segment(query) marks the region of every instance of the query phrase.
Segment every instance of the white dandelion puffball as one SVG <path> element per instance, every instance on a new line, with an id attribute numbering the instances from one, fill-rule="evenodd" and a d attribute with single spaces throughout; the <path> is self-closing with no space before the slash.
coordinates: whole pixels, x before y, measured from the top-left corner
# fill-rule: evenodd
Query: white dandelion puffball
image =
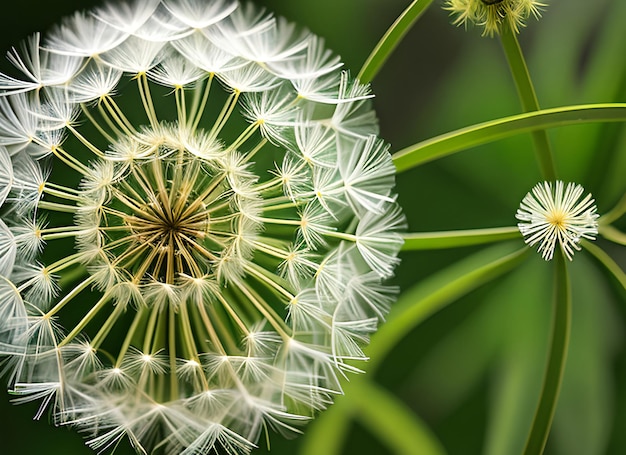
<path id="1" fill-rule="evenodd" d="M 515 217 L 522 222 L 517 225 L 526 242 L 531 246 L 539 243 L 538 250 L 545 260 L 552 260 L 557 243 L 567 258 L 571 261 L 575 250 L 580 250 L 580 238 L 594 240 L 598 232 L 598 224 L 597 220 L 599 216 L 591 194 L 587 194 L 581 201 L 584 190 L 582 186 L 574 183 L 569 183 L 564 187 L 563 181 L 557 181 L 554 185 L 549 182 L 539 183 L 524 197 Z"/>
<path id="2" fill-rule="evenodd" d="M 68 17 L 46 36 L 34 35 L 8 54 L 15 71 L 0 75 L 0 244 L 0 349 L 15 402 L 40 401 L 38 417 L 50 412 L 55 424 L 75 426 L 86 434 L 88 446 L 101 453 L 127 439 L 138 453 L 248 453 L 268 428 L 286 434 L 292 433 L 341 393 L 340 376 L 358 369 L 353 361 L 365 359 L 362 348 L 394 300 L 396 289 L 384 282 L 394 274 L 406 222 L 394 196 L 395 170 L 386 144 L 379 138 L 369 89 L 340 70 L 340 59 L 325 48 L 321 39 L 253 5 L 229 0 L 142 0 L 105 6 Z"/>

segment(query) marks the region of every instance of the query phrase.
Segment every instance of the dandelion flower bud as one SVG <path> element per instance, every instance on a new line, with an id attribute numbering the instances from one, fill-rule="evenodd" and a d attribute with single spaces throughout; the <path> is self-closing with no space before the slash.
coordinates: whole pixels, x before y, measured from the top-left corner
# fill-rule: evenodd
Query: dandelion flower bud
<path id="1" fill-rule="evenodd" d="M 520 27 L 525 26 L 525 21 L 532 15 L 537 19 L 540 15 L 540 10 L 547 5 L 536 0 L 446 0 L 445 9 L 451 12 L 451 15 L 456 16 L 453 23 L 456 25 L 462 25 L 467 26 L 468 24 L 480 26 L 484 28 L 483 35 L 492 36 L 501 32 L 502 23 L 506 23 L 511 30 L 515 33 L 519 33 Z"/>
<path id="2" fill-rule="evenodd" d="M 557 181 L 554 185 L 548 182 L 539 183 L 524 197 L 517 212 L 516 217 L 520 222 L 518 226 L 520 231 L 528 245 L 533 246 L 539 243 L 538 250 L 545 260 L 551 260 L 553 256 L 557 243 L 568 259 L 572 260 L 575 250 L 580 250 L 579 242 L 581 238 L 594 240 L 598 232 L 598 224 L 597 220 L 599 216 L 591 194 L 587 194 L 581 201 L 584 190 L 582 186 L 574 183 L 568 183 L 565 187 L 563 181 Z"/>
<path id="3" fill-rule="evenodd" d="M 292 433 L 341 393 L 339 377 L 357 370 L 352 361 L 366 359 L 361 348 L 389 308 L 395 289 L 385 283 L 397 266 L 405 220 L 393 193 L 395 171 L 386 145 L 379 137 L 369 89 L 351 78 L 321 39 L 257 7 L 232 0 L 152 0 L 113 4 L 69 17 L 47 36 L 36 35 L 8 55 L 19 75 L 0 75 L 0 241 L 0 355 L 5 356 L 11 390 L 19 402 L 40 401 L 37 418 L 50 411 L 56 424 L 75 426 L 89 435 L 88 446 L 102 452 L 126 437 L 139 454 L 164 449 L 171 454 L 248 453 L 268 427 L 282 433 Z"/>

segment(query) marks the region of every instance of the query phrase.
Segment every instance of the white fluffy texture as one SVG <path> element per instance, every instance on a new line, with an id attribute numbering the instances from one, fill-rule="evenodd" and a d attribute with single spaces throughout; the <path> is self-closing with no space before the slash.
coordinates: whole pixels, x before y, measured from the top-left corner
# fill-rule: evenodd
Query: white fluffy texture
<path id="1" fill-rule="evenodd" d="M 40 48 L 40 34 L 36 33 L 24 42 L 20 50 L 13 49 L 8 55 L 8 59 L 23 73 L 27 80 L 21 80 L 5 75 L 0 75 L 0 89 L 6 89 L 14 91 L 27 91 L 38 87 L 62 85 L 68 82 L 78 70 L 81 63 L 81 58 L 73 55 L 65 55 L 46 51 Z"/>
<path id="2" fill-rule="evenodd" d="M 0 218 L 0 275 L 5 276 L 10 275 L 14 267 L 17 249 L 17 244 L 13 235 L 5 223 Z"/>
<path id="3" fill-rule="evenodd" d="M 521 221 L 518 225 L 520 232 L 524 236 L 525 242 L 531 246 L 539 244 L 538 250 L 545 260 L 552 260 L 557 243 L 567 258 L 571 261 L 575 251 L 581 248 L 579 244 L 581 238 L 594 239 L 598 232 L 598 216 L 592 195 L 588 194 L 581 200 L 584 190 L 582 186 L 574 183 L 568 183 L 566 187 L 562 181 L 558 181 L 554 184 L 546 182 L 538 184 L 524 197 L 516 214 L 516 218 Z"/>
<path id="4" fill-rule="evenodd" d="M 163 448 L 170 454 L 248 453 L 268 428 L 287 435 L 332 403 L 333 396 L 341 392 L 340 377 L 359 371 L 353 361 L 366 359 L 361 349 L 391 306 L 397 289 L 386 284 L 398 262 L 405 220 L 393 193 L 395 171 L 386 144 L 380 139 L 369 88 L 339 70 L 341 62 L 318 37 L 255 6 L 231 0 L 139 0 L 108 5 L 67 18 L 46 37 L 36 34 L 8 56 L 20 75 L 0 75 L 0 348 L 17 402 L 40 401 L 37 418 L 51 411 L 55 423 L 76 426 L 88 434 L 88 445 L 98 452 L 111 449 L 125 437 L 139 454 Z"/>
<path id="5" fill-rule="evenodd" d="M 13 186 L 14 175 L 11 158 L 6 147 L 0 145 L 0 206 L 3 204 L 11 190 L 12 184 Z"/>

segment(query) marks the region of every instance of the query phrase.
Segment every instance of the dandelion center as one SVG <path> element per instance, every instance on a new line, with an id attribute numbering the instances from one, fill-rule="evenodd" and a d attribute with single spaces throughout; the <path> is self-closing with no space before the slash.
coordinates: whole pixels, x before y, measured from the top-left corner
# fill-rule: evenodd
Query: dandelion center
<path id="1" fill-rule="evenodd" d="M 213 264 L 226 255 L 238 255 L 238 251 L 227 252 L 228 247 L 237 236 L 244 232 L 240 228 L 241 208 L 250 211 L 257 197 L 253 189 L 243 198 L 237 195 L 223 166 L 223 155 L 217 142 L 202 150 L 204 158 L 195 155 L 183 146 L 178 138 L 146 130 L 142 137 L 132 138 L 125 137 L 123 143 L 111 145 L 111 150 L 133 149 L 141 158 L 120 162 L 117 154 L 106 155 L 93 166 L 91 175 L 83 180 L 82 186 L 87 189 L 82 195 L 82 209 L 79 213 L 80 225 L 88 235 L 77 239 L 83 250 L 94 249 L 92 234 L 98 233 L 96 240 L 97 252 L 89 263 L 100 271 L 103 264 L 106 269 L 124 270 L 121 276 L 138 285 L 152 279 L 171 285 L 177 283 L 182 275 L 199 278 L 213 272 Z M 252 178 L 239 175 L 235 180 L 238 185 L 252 186 Z"/>

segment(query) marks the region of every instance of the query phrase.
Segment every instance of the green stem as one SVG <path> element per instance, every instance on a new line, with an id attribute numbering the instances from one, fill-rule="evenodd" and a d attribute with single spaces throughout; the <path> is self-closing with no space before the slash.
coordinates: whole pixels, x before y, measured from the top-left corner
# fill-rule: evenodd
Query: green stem
<path id="1" fill-rule="evenodd" d="M 199 356 L 193 334 L 194 334 L 190 321 L 189 313 L 187 307 L 187 302 L 183 302 L 180 306 L 179 312 L 180 312 L 181 335 L 182 343 L 186 351 L 187 359 L 191 359 L 200 362 Z"/>
<path id="2" fill-rule="evenodd" d="M 437 274 L 414 288 L 404 292 L 389 314 L 387 320 L 373 336 L 370 344 L 365 351 L 370 359 L 367 369 L 369 375 L 373 375 L 382 362 L 397 343 L 414 328 L 433 314 L 441 310 L 449 304 L 473 290 L 513 269 L 524 257 L 530 250 L 525 246 L 519 250 L 503 255 L 502 250 L 510 251 L 510 245 L 498 245 L 474 255 Z"/>
<path id="3" fill-rule="evenodd" d="M 604 238 L 620 245 L 626 246 L 626 235 L 625 233 L 610 225 L 605 225 L 601 224 L 599 227 L 599 232 Z"/>
<path id="4" fill-rule="evenodd" d="M 170 367 L 170 398 L 173 402 L 179 398 L 178 385 L 178 380 L 176 372 L 177 368 L 176 347 L 176 312 L 174 306 L 170 305 L 169 309 L 168 340 Z"/>
<path id="5" fill-rule="evenodd" d="M 82 319 L 64 339 L 59 343 L 58 347 L 61 347 L 72 341 L 91 321 L 95 316 L 110 300 L 110 295 L 106 294 L 102 296 L 102 297 L 89 311 Z"/>
<path id="6" fill-rule="evenodd" d="M 352 387 L 351 396 L 356 402 L 355 404 L 358 411 L 354 414 L 372 434 L 376 435 L 380 441 L 385 443 L 392 453 L 411 455 L 442 455 L 446 453 L 442 445 L 426 424 L 392 393 L 381 387 L 373 384 L 369 381 L 359 381 Z"/>
<path id="7" fill-rule="evenodd" d="M 555 266 L 554 307 L 549 356 L 539 401 L 524 451 L 524 455 L 539 455 L 543 453 L 548 437 L 557 403 L 565 367 L 570 335 L 571 317 L 571 298 L 569 280 L 564 253 L 555 255 Z"/>
<path id="8" fill-rule="evenodd" d="M 78 207 L 63 204 L 44 201 L 38 201 L 38 207 L 46 210 L 59 212 L 66 213 L 75 213 L 78 211 Z"/>
<path id="9" fill-rule="evenodd" d="M 91 276 L 84 280 L 76 286 L 69 292 L 53 307 L 45 314 L 45 318 L 50 318 L 56 314 L 68 303 L 78 295 L 91 284 L 96 280 Z"/>
<path id="10" fill-rule="evenodd" d="M 370 381 L 389 352 L 414 328 L 429 317 L 460 297 L 513 269 L 531 251 L 526 247 L 512 252 L 511 245 L 495 245 L 471 256 L 426 279 L 403 293 L 392 309 L 386 322 L 372 338 L 371 343 L 366 352 L 370 358 L 367 375 L 352 378 L 344 384 L 344 393 L 349 396 L 358 395 L 360 381 Z M 309 430 L 301 451 L 303 455 L 323 454 L 328 455 L 340 454 L 350 420 L 357 411 L 358 403 L 345 396 L 338 397 L 335 404 L 318 418 Z"/>
<path id="11" fill-rule="evenodd" d="M 108 335 L 110 331 L 120 317 L 124 310 L 124 305 L 117 305 L 106 320 L 92 340 L 91 344 L 93 349 L 97 350 Z"/>
<path id="12" fill-rule="evenodd" d="M 363 83 L 370 83 L 409 30 L 424 12 L 433 0 L 414 0 L 396 20 L 383 36 L 366 60 L 357 77 Z"/>
<path id="13" fill-rule="evenodd" d="M 516 34 L 510 28 L 508 21 L 503 21 L 501 34 L 500 35 L 501 41 L 518 93 L 524 112 L 538 111 L 540 108 L 525 60 Z M 544 178 L 549 181 L 556 181 L 556 173 L 555 166 L 547 134 L 544 130 L 533 131 L 532 136 L 538 161 Z"/>
<path id="14" fill-rule="evenodd" d="M 142 306 L 137 312 L 130 327 L 127 332 L 126 336 L 119 350 L 118 356 L 115 365 L 116 369 L 120 367 L 127 352 L 131 345 L 133 338 L 140 323 L 143 322 L 145 312 L 147 311 L 147 307 Z M 148 352 L 144 350 L 143 354 L 148 354 Z"/>
<path id="15" fill-rule="evenodd" d="M 463 150 L 523 133 L 554 127 L 584 123 L 626 121 L 626 103 L 606 103 L 602 104 L 575 105 L 541 110 L 502 118 L 474 125 L 440 135 L 417 143 L 394 153 L 392 157 L 398 173 L 405 171 L 423 164 Z"/>
<path id="16" fill-rule="evenodd" d="M 342 448 L 347 437 L 349 428 L 355 412 L 355 403 L 346 396 L 338 396 L 334 405 L 327 409 L 320 418 L 315 419 L 306 433 L 304 438 L 304 442 L 300 451 L 300 455 L 336 455 L 342 453 Z"/>
<path id="17" fill-rule="evenodd" d="M 520 233 L 518 227 L 503 227 L 501 228 L 496 228 L 465 230 L 416 233 L 407 233 L 403 235 L 404 239 L 403 251 L 438 249 L 452 248 L 483 244 L 506 240 L 519 237 Z"/>
<path id="18" fill-rule="evenodd" d="M 621 217 L 626 211 L 626 194 L 624 194 L 618 203 L 608 212 L 600 217 L 598 221 L 600 225 L 607 225 L 612 223 Z"/>
<path id="19" fill-rule="evenodd" d="M 84 266 L 80 265 L 70 269 L 66 269 L 59 279 L 58 283 L 61 288 L 65 288 L 78 279 L 84 276 L 87 272 Z"/>
<path id="20" fill-rule="evenodd" d="M 626 292 L 626 274 L 616 262 L 602 249 L 593 243 L 589 241 L 582 239 L 581 244 L 586 251 L 587 251 L 609 271 L 621 286 L 622 290 Z"/>

